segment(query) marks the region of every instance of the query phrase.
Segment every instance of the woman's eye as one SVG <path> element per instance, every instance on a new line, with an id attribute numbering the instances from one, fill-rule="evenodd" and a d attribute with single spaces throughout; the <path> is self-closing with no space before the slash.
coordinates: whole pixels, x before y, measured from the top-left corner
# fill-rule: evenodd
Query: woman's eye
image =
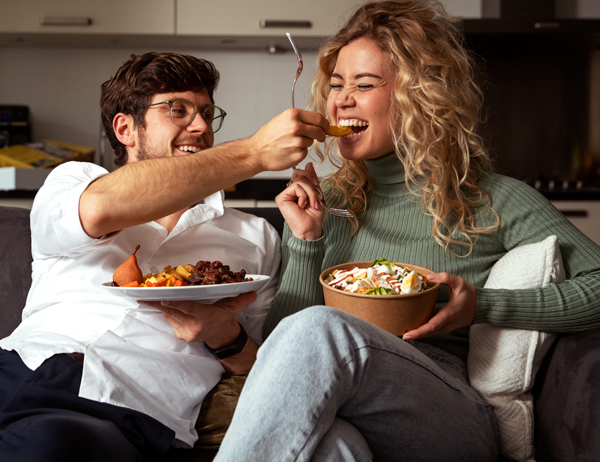
<path id="1" fill-rule="evenodd" d="M 357 85 L 356 87 L 358 91 L 367 91 L 375 87 L 371 84 L 359 84 L 361 85 Z"/>
<path id="2" fill-rule="evenodd" d="M 330 84 L 330 89 L 334 91 L 340 91 L 343 87 L 343 85 L 337 84 Z"/>

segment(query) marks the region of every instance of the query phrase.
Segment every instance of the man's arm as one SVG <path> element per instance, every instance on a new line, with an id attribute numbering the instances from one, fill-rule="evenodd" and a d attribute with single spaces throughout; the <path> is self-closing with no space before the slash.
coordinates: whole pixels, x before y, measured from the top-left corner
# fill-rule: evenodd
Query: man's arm
<path id="1" fill-rule="evenodd" d="M 136 162 L 126 165 L 92 183 L 81 196 L 79 207 L 80 218 L 83 228 L 88 235 L 96 238 L 128 227 L 162 218 L 192 205 L 217 191 L 251 177 L 263 171 L 279 171 L 295 166 L 305 158 L 314 140 L 324 141 L 328 122 L 321 114 L 291 108 L 273 119 L 250 138 L 231 142 L 185 156 L 164 157 Z"/>

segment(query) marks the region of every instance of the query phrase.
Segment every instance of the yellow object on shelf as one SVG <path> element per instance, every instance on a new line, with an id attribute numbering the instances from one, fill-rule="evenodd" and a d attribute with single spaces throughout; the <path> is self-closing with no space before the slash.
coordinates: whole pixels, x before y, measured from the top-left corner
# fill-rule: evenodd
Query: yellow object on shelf
<path id="1" fill-rule="evenodd" d="M 42 141 L 44 145 L 44 151 L 56 156 L 63 158 L 65 160 L 73 160 L 87 162 L 93 162 L 94 158 L 95 150 L 92 148 L 50 139 Z"/>
<path id="2" fill-rule="evenodd" d="M 94 158 L 94 149 L 69 143 L 53 140 L 46 140 L 39 142 L 29 143 L 11 146 L 0 149 L 0 167 L 35 168 L 46 168 L 53 167 L 63 162 L 72 160 L 89 162 L 93 162 Z"/>
<path id="3" fill-rule="evenodd" d="M 30 143 L 26 145 L 15 145 L 0 149 L 0 167 L 14 167 L 32 169 L 52 167 L 64 162 L 61 158 L 48 153 L 36 148 L 30 146 L 35 143 Z"/>

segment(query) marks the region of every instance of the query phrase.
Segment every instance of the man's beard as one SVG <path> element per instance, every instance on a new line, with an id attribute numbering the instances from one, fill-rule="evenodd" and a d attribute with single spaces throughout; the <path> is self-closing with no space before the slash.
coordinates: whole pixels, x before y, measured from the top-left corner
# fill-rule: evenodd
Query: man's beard
<path id="1" fill-rule="evenodd" d="M 148 147 L 147 138 L 145 129 L 140 129 L 139 132 L 138 145 L 138 149 L 136 157 L 136 161 L 144 160 L 148 159 L 152 159 L 166 156 L 165 153 L 159 153 L 154 150 Z M 204 135 L 202 135 L 199 142 L 206 146 L 209 146 L 204 137 Z"/>
<path id="2" fill-rule="evenodd" d="M 148 152 L 146 130 L 142 128 L 139 132 L 139 146 L 136 158 L 137 161 L 161 157 Z"/>

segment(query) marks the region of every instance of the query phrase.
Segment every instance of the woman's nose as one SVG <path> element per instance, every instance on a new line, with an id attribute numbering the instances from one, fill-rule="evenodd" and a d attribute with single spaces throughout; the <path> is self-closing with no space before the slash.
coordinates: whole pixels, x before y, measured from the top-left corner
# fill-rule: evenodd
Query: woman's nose
<path id="1" fill-rule="evenodd" d="M 354 87 L 350 86 L 345 86 L 336 94 L 335 103 L 337 107 L 345 107 L 350 106 L 355 104 L 354 96 Z"/>

